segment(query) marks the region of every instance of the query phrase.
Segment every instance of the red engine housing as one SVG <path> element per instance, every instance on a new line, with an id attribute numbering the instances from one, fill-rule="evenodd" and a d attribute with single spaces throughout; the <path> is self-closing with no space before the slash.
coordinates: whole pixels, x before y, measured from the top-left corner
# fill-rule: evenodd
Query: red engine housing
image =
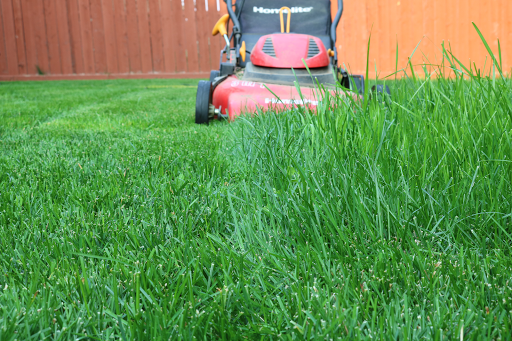
<path id="1" fill-rule="evenodd" d="M 325 67 L 329 65 L 330 60 L 323 42 L 318 38 L 313 36 L 302 34 L 285 33 L 283 34 L 273 34 L 262 36 L 252 50 L 251 55 L 251 61 L 254 65 L 258 66 L 274 68 L 305 68 L 303 59 L 309 68 L 314 68 Z"/>

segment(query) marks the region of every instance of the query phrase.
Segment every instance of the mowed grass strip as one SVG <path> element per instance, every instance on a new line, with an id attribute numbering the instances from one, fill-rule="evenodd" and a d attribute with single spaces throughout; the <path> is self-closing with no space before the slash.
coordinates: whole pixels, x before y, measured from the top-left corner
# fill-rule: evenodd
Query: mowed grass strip
<path id="1" fill-rule="evenodd" d="M 511 332 L 512 266 L 510 247 L 512 240 L 512 88 L 510 80 L 474 77 L 470 80 L 409 80 L 392 83 L 393 98 L 373 98 L 366 106 L 337 98 L 325 98 L 317 116 L 303 109 L 239 119 L 233 124 L 194 125 L 195 81 L 141 81 L 6 83 L 0 85 L 0 243 L 3 251 L 0 257 L 0 331 L 2 339 L 48 338 L 143 339 L 261 339 L 461 339 L 507 339 Z"/>

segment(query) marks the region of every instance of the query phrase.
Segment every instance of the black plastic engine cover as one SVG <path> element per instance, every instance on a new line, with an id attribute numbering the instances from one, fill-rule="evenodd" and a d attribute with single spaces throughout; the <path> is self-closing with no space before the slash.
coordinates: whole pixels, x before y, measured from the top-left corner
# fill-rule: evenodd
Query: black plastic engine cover
<path id="1" fill-rule="evenodd" d="M 328 86 L 335 86 L 336 82 L 337 82 L 334 75 L 332 65 L 322 68 L 316 68 L 308 70 L 306 69 L 286 69 L 262 67 L 256 66 L 249 62 L 248 62 L 242 79 L 245 81 L 249 81 L 285 85 L 294 85 L 294 81 L 298 81 L 299 85 L 308 86 L 315 86 L 317 81 L 321 84 Z"/>

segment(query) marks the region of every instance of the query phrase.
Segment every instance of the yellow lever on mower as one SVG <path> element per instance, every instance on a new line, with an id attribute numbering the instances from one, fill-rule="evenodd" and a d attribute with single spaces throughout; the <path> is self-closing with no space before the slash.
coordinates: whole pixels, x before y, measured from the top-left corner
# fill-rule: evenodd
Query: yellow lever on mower
<path id="1" fill-rule="evenodd" d="M 282 7 L 279 11 L 280 16 L 281 28 L 281 33 L 284 33 L 284 26 L 283 13 L 286 9 L 287 13 L 287 32 L 285 33 L 290 33 L 290 28 L 291 12 L 290 8 L 286 7 Z"/>
<path id="2" fill-rule="evenodd" d="M 246 58 L 246 46 L 245 41 L 243 41 L 240 48 L 239 52 L 243 62 L 245 62 Z"/>
<path id="3" fill-rule="evenodd" d="M 226 42 L 227 46 L 231 45 L 228 37 L 227 34 L 226 26 L 229 19 L 229 14 L 224 14 L 218 21 L 215 25 L 212 32 L 213 37 L 219 33 L 223 36 Z"/>

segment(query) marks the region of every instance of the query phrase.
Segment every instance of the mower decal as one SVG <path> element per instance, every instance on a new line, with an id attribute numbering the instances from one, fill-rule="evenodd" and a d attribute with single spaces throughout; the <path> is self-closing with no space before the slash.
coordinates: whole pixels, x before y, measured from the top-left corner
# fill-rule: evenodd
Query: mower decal
<path id="1" fill-rule="evenodd" d="M 268 14 L 278 14 L 280 10 L 281 9 L 273 8 L 274 9 L 260 7 L 254 6 L 253 8 L 253 12 L 255 13 Z M 291 12 L 294 13 L 307 13 L 311 12 L 312 9 L 313 11 L 313 7 L 291 7 Z"/>
<path id="2" fill-rule="evenodd" d="M 254 82 L 246 81 L 232 81 L 231 83 L 231 87 L 240 87 L 238 86 L 247 87 L 255 87 L 258 83 Z M 258 84 L 260 84 L 260 88 L 264 89 L 266 87 L 261 83 Z"/>
<path id="3" fill-rule="evenodd" d="M 270 104 L 268 103 L 277 104 L 292 104 L 299 105 L 310 104 L 316 106 L 318 106 L 318 101 L 306 99 L 302 100 L 303 99 L 298 100 L 290 99 L 285 99 L 269 98 L 265 98 L 265 104 Z"/>

